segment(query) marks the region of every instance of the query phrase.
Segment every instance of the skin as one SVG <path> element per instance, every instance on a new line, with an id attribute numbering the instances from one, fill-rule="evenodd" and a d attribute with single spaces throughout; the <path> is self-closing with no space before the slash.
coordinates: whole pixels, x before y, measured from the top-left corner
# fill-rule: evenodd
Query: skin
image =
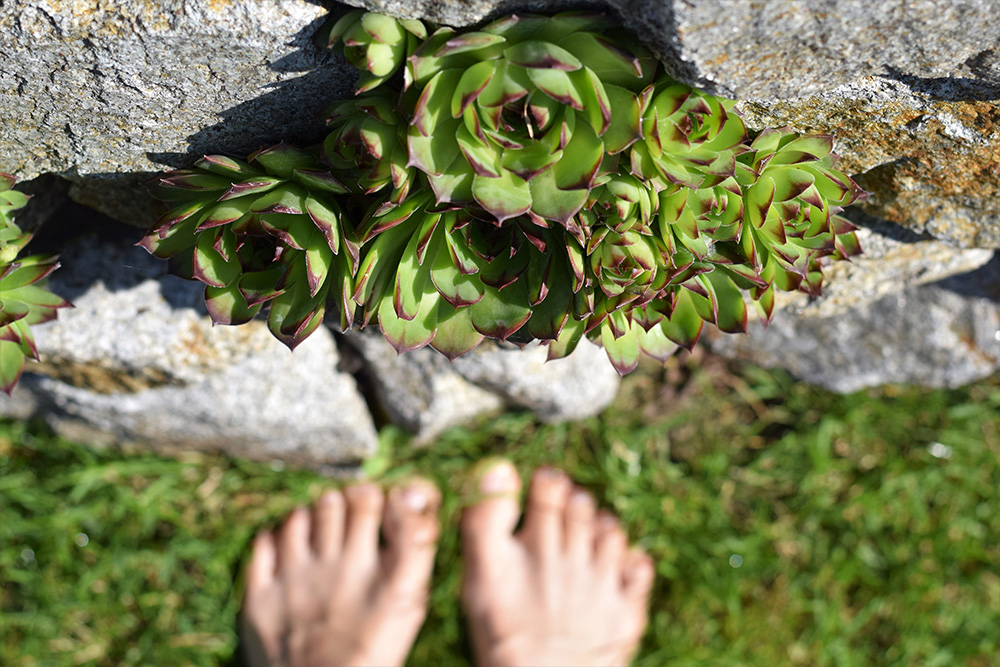
<path id="1" fill-rule="evenodd" d="M 511 463 L 499 460 L 480 472 L 477 494 L 482 498 L 463 512 L 462 524 L 466 569 L 463 596 L 478 664 L 489 667 L 529 665 L 627 665 L 646 625 L 648 597 L 654 575 L 652 562 L 643 552 L 630 548 L 615 516 L 597 509 L 593 497 L 555 469 L 540 468 L 530 483 L 522 530 L 513 532 L 521 513 L 518 500 L 521 483 Z M 277 533 L 258 534 L 248 572 L 243 621 L 245 639 L 253 666 L 305 667 L 379 665 L 402 665 L 424 618 L 437 535 L 440 494 L 428 481 L 414 480 L 384 494 L 376 485 L 364 484 L 326 493 L 313 509 L 294 510 Z"/>

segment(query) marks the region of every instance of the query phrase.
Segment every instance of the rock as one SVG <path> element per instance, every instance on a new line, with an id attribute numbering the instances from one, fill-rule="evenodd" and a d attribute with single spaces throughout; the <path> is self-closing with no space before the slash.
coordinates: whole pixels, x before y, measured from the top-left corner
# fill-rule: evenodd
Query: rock
<path id="1" fill-rule="evenodd" d="M 379 405 L 389 420 L 402 426 L 415 435 L 417 442 L 426 443 L 451 426 L 466 424 L 479 417 L 500 412 L 504 405 L 502 398 L 469 382 L 451 368 L 447 359 L 433 350 L 423 349 L 399 355 L 381 335 L 374 331 L 346 333 L 344 340 L 359 354 Z"/>
<path id="2" fill-rule="evenodd" d="M 765 331 L 759 324 L 752 324 L 749 336 L 717 335 L 710 343 L 716 353 L 761 365 L 785 368 L 798 378 L 840 392 L 849 392 L 886 383 L 900 383 L 953 388 L 988 376 L 1000 370 L 1000 259 L 1000 254 L 980 269 L 931 284 L 909 288 L 844 313 L 823 317 L 786 317 L 780 312 Z"/>
<path id="3" fill-rule="evenodd" d="M 240 156 L 283 139 L 310 142 L 322 137 L 322 126 L 315 114 L 328 102 L 351 93 L 354 75 L 341 60 L 316 47 L 311 40 L 327 16 L 324 7 L 306 0 L 246 0 L 219 2 L 212 0 L 123 1 L 111 3 L 76 3 L 51 0 L 13 0 L 0 5 L 0 168 L 26 180 L 43 173 L 59 173 L 78 185 L 83 199 L 122 220 L 145 226 L 150 224 L 148 196 L 133 184 L 166 167 L 187 166 L 204 153 L 219 152 Z"/>
<path id="4" fill-rule="evenodd" d="M 793 0 L 692 2 L 681 0 L 605 0 L 590 5 L 610 8 L 667 62 L 677 79 L 717 94 L 738 98 L 790 98 L 815 94 L 858 79 L 890 71 L 916 77 L 992 76 L 1000 46 L 1000 33 L 995 29 L 1000 3 L 996 0 L 961 1 L 929 0 L 920 3 L 852 1 L 809 3 Z M 552 12 L 579 4 L 566 1 L 454 0 L 352 0 L 348 3 L 399 16 L 422 17 L 454 26 L 469 25 L 490 16 L 516 11 Z"/>
<path id="5" fill-rule="evenodd" d="M 602 348 L 587 341 L 581 341 L 574 352 L 566 358 L 548 361 L 548 348 L 535 344 L 520 350 L 515 347 L 483 346 L 453 361 L 454 370 L 467 380 L 503 396 L 507 404 L 531 410 L 540 420 L 551 423 L 581 419 L 597 414 L 613 401 L 619 386 L 619 377 Z"/>
<path id="6" fill-rule="evenodd" d="M 364 361 L 379 401 L 390 418 L 415 434 L 419 442 L 427 442 L 449 427 L 467 423 L 478 417 L 497 412 L 507 406 L 532 410 L 542 421 L 553 422 L 584 418 L 598 413 L 612 401 L 618 388 L 619 379 L 603 350 L 585 341 L 567 358 L 546 363 L 547 350 L 537 345 L 522 350 L 485 343 L 475 350 L 450 362 L 443 356 L 428 348 L 399 355 L 379 333 L 366 331 L 347 334 L 344 339 L 356 349 Z"/>
<path id="7" fill-rule="evenodd" d="M 132 245 L 131 228 L 118 240 L 88 235 L 63 249 L 62 268 L 51 276 L 51 289 L 73 301 L 76 308 L 62 311 L 57 321 L 37 327 L 36 335 L 43 362 L 29 366 L 11 400 L 0 397 L 0 413 L 22 416 L 30 409 L 45 417 L 59 433 L 90 442 L 132 443 L 167 452 L 180 449 L 221 450 L 240 457 L 283 461 L 323 469 L 354 464 L 376 450 L 376 433 L 366 405 L 352 376 L 338 371 L 339 353 L 332 334 L 322 329 L 291 353 L 273 338 L 262 321 L 238 327 L 214 327 L 204 310 L 202 286 L 165 274 L 165 264 Z"/>
<path id="8" fill-rule="evenodd" d="M 838 88 L 830 93 L 799 100 L 747 101 L 739 105 L 749 128 L 790 126 L 798 132 L 834 135 L 841 160 L 837 167 L 855 176 L 858 183 L 872 194 L 859 206 L 870 214 L 964 248 L 1000 248 L 1000 124 L 1000 85 L 957 80 L 923 81 L 910 78 L 902 80 L 874 77 Z"/>
<path id="9" fill-rule="evenodd" d="M 972 271 L 986 264 L 995 255 L 993 250 L 954 248 L 927 235 L 919 235 L 900 226 L 871 217 L 856 208 L 849 208 L 844 214 L 859 226 L 858 234 L 864 253 L 848 262 L 824 260 L 823 295 L 817 299 L 800 292 L 778 292 L 776 296 L 777 317 L 825 317 L 870 304 L 874 300 L 897 293 L 906 288 L 937 281 L 954 275 Z"/>

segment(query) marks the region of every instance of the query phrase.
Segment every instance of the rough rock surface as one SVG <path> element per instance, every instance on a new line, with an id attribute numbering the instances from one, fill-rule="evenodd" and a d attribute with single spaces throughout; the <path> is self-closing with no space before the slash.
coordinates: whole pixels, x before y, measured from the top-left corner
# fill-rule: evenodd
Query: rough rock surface
<path id="1" fill-rule="evenodd" d="M 326 8 L 308 0 L 180 0 L 83 3 L 58 0 L 10 0 L 0 4 L 0 169 L 27 180 L 43 173 L 59 173 L 78 184 L 78 198 L 122 220 L 146 226 L 150 222 L 148 202 L 135 184 L 164 168 L 186 166 L 203 153 L 220 152 L 242 155 L 284 138 L 310 140 L 320 136 L 322 125 L 314 115 L 323 105 L 348 93 L 354 79 L 342 61 L 313 46 L 312 37 L 325 20 Z"/>
<path id="2" fill-rule="evenodd" d="M 344 337 L 363 359 L 379 402 L 389 418 L 412 431 L 420 442 L 427 442 L 447 428 L 511 407 L 532 410 L 542 421 L 555 422 L 583 418 L 597 413 L 612 401 L 618 389 L 619 377 L 601 349 L 585 341 L 567 358 L 546 363 L 547 351 L 537 346 L 521 349 L 486 344 L 452 362 L 429 348 L 399 355 L 379 333 L 351 332 Z"/>
<path id="3" fill-rule="evenodd" d="M 200 286 L 165 274 L 165 264 L 132 246 L 131 237 L 116 241 L 87 236 L 62 253 L 63 268 L 52 275 L 51 289 L 75 302 L 75 309 L 61 311 L 58 321 L 37 327 L 37 340 L 43 363 L 29 366 L 11 400 L 0 396 L 0 413 L 22 416 L 35 409 L 63 434 L 90 442 L 136 443 L 166 451 L 183 448 L 224 450 L 248 458 L 283 460 L 318 468 L 356 463 L 375 452 L 376 435 L 370 414 L 352 376 L 338 371 L 339 353 L 332 335 L 323 329 L 296 349 L 294 355 L 272 337 L 262 321 L 239 327 L 214 327 L 204 310 Z"/>
<path id="4" fill-rule="evenodd" d="M 822 317 L 786 317 L 780 312 L 766 331 L 758 324 L 751 325 L 750 336 L 719 335 L 710 343 L 714 351 L 762 365 L 786 368 L 795 376 L 839 392 L 849 392 L 884 383 L 909 383 L 928 386 L 956 387 L 988 376 L 1000 370 L 1000 260 L 999 256 L 980 269 L 931 284 L 909 288 L 844 313 Z"/>
<path id="5" fill-rule="evenodd" d="M 823 0 L 815 3 L 798 0 L 732 0 L 708 2 L 681 0 L 605 0 L 586 4 L 614 9 L 624 22 L 670 63 L 676 78 L 715 93 L 738 98 L 789 98 L 817 93 L 862 77 L 891 71 L 917 77 L 994 76 L 1000 51 L 1000 32 L 995 28 L 1000 9 L 998 0 L 935 0 L 911 1 Z M 490 16 L 515 10 L 552 11 L 581 4 L 559 0 L 347 0 L 351 4 L 399 16 L 424 17 L 451 25 L 466 25 Z"/>
<path id="6" fill-rule="evenodd" d="M 548 349 L 535 344 L 522 350 L 512 346 L 496 346 L 482 347 L 454 360 L 453 365 L 457 373 L 467 380 L 500 394 L 510 404 L 531 410 L 543 421 L 554 422 L 585 418 L 598 412 L 611 403 L 619 386 L 619 377 L 603 349 L 587 341 L 581 341 L 572 354 L 562 359 L 547 361 Z"/>
<path id="7" fill-rule="evenodd" d="M 1000 82 L 988 83 L 959 80 L 927 80 L 872 77 L 814 97 L 796 100 L 749 101 L 739 104 L 749 128 L 789 126 L 800 132 L 834 135 L 841 160 L 837 167 L 852 175 L 871 195 L 859 205 L 868 213 L 965 248 L 1000 248 Z"/>
<path id="8" fill-rule="evenodd" d="M 884 296 L 898 293 L 901 289 L 937 281 L 958 274 L 970 272 L 986 264 L 994 256 L 994 251 L 987 249 L 965 249 L 952 247 L 927 235 L 920 235 L 897 225 L 874 218 L 855 208 L 846 210 L 846 216 L 860 226 L 857 233 L 865 253 L 849 261 L 827 262 L 824 271 L 823 295 L 817 299 L 800 292 L 779 292 L 776 296 L 776 304 L 779 310 L 778 318 L 799 317 L 824 317 L 867 305 Z"/>
<path id="9" fill-rule="evenodd" d="M 425 443 L 451 426 L 470 422 L 478 417 L 500 412 L 505 404 L 501 397 L 466 380 L 451 368 L 447 359 L 434 351 L 425 349 L 399 355 L 381 335 L 374 332 L 352 332 L 344 337 L 363 360 L 365 372 L 371 383 L 378 405 L 389 420 L 402 426 L 415 435 L 418 441 Z"/>

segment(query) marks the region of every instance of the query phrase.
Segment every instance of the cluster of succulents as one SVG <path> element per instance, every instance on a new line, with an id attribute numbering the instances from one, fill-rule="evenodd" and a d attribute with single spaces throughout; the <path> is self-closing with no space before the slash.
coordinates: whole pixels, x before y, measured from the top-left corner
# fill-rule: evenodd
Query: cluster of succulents
<path id="1" fill-rule="evenodd" d="M 0 389 L 10 394 L 20 378 L 26 357 L 38 360 L 38 352 L 30 326 L 53 320 L 57 315 L 57 309 L 70 306 L 68 302 L 45 288 L 45 278 L 59 266 L 55 255 L 36 255 L 21 258 L 17 256 L 31 238 L 31 234 L 23 232 L 13 220 L 13 212 L 23 207 L 28 202 L 28 196 L 14 189 L 15 178 L 9 174 L 0 173 Z"/>
<path id="2" fill-rule="evenodd" d="M 268 303 L 270 329 L 291 348 L 317 327 L 327 306 L 337 312 L 343 329 L 375 322 L 399 352 L 429 345 L 451 358 L 472 350 L 485 338 L 516 342 L 543 341 L 554 359 L 568 354 L 584 336 L 601 343 L 620 374 L 635 368 L 641 352 L 663 361 L 680 347 L 691 349 L 706 322 L 728 332 L 745 332 L 751 306 L 766 320 L 773 314 L 775 290 L 801 290 L 815 296 L 821 288 L 821 259 L 844 259 L 860 252 L 852 225 L 836 213 L 863 194 L 849 177 L 835 169 L 831 138 L 770 129 L 751 137 L 731 102 L 675 82 L 631 35 L 596 12 L 511 16 L 467 32 L 353 9 L 330 23 L 321 39 L 360 71 L 355 98 L 334 102 L 323 113 L 331 132 L 321 145 L 301 150 L 282 144 L 239 161 L 214 155 L 161 179 L 159 190 L 172 207 L 141 242 L 159 257 L 193 252 L 193 276 L 206 284 L 206 300 L 217 323 L 246 322 Z"/>

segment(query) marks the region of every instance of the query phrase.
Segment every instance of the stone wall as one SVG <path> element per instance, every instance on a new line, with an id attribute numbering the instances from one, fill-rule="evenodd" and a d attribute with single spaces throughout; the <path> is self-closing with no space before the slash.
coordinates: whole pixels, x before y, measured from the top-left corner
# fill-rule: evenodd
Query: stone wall
<path id="1" fill-rule="evenodd" d="M 541 366 L 538 350 L 489 349 L 451 364 L 427 350 L 397 359 L 378 338 L 321 332 L 290 357 L 257 327 L 211 329 L 200 306 L 198 286 L 167 277 L 158 263 L 130 246 L 130 231 L 107 233 L 119 221 L 146 227 L 155 215 L 142 183 L 158 171 L 185 166 L 204 153 L 244 154 L 283 138 L 308 143 L 323 136 L 317 110 L 352 91 L 353 75 L 342 60 L 314 46 L 313 36 L 335 4 L 300 0 L 124 0 L 115 3 L 9 0 L 0 5 L 0 170 L 14 173 L 37 195 L 21 220 L 33 229 L 48 219 L 46 235 L 65 255 L 52 285 L 71 291 L 78 308 L 38 331 L 45 361 L 0 408 L 9 415 L 43 411 L 65 432 L 99 434 L 116 441 L 151 440 L 168 449 L 186 442 L 333 467 L 365 456 L 375 448 L 375 426 L 389 418 L 430 439 L 446 425 L 514 405 L 559 419 L 596 411 L 612 399 L 618 381 L 598 349 L 583 347 L 575 360 Z M 842 166 L 871 194 L 848 214 L 862 229 L 865 257 L 829 268 L 825 298 L 786 297 L 771 327 L 748 336 L 717 336 L 709 343 L 721 353 L 788 368 L 805 378 L 845 391 L 893 380 L 951 386 L 995 372 L 1000 365 L 1000 278 L 993 258 L 1000 242 L 1000 54 L 1000 0 L 865 2 L 610 0 L 586 3 L 615 13 L 660 55 L 678 79 L 736 99 L 749 127 L 779 126 L 834 135 Z M 463 26 L 511 10 L 553 11 L 578 4 L 556 0 L 351 0 L 351 4 Z M 72 234 L 80 217 L 89 219 L 96 236 Z M 204 406 L 230 405 L 227 416 Z M 591 393 L 580 400 L 581 376 Z M 247 415 L 246 405 L 271 407 Z"/>

